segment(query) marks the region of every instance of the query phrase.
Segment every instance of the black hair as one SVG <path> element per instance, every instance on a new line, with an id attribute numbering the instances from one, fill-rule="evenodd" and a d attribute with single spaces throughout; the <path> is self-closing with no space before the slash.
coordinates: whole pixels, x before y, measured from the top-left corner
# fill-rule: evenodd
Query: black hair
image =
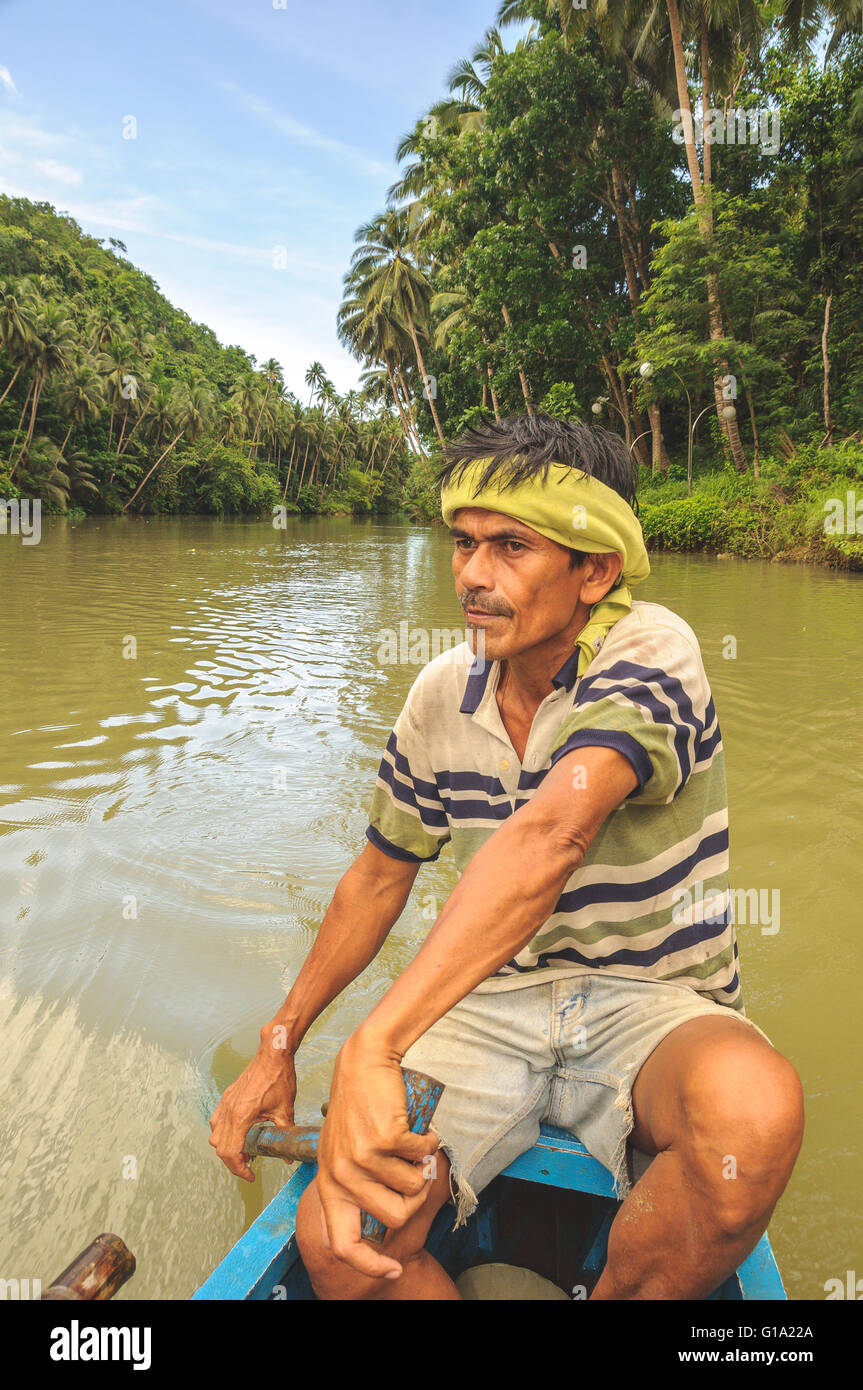
<path id="1" fill-rule="evenodd" d="M 470 428 L 443 451 L 444 464 L 434 479 L 440 488 L 456 482 L 475 460 L 488 460 L 479 481 L 477 491 L 482 491 L 494 479 L 503 490 L 540 476 L 545 482 L 552 462 L 579 470 L 611 487 L 626 501 L 637 515 L 637 468 L 622 437 L 600 426 L 591 427 L 579 422 L 561 420 L 544 413 L 520 415 Z M 583 562 L 585 553 L 571 548 L 570 569 Z"/>

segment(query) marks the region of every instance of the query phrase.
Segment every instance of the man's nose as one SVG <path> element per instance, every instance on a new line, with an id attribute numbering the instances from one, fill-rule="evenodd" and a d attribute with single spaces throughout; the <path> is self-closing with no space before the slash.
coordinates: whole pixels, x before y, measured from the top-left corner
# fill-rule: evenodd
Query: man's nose
<path id="1" fill-rule="evenodd" d="M 490 589 L 494 587 L 494 576 L 492 572 L 490 557 L 487 549 L 480 543 L 477 547 L 468 557 L 460 572 L 460 579 L 464 589 Z"/>

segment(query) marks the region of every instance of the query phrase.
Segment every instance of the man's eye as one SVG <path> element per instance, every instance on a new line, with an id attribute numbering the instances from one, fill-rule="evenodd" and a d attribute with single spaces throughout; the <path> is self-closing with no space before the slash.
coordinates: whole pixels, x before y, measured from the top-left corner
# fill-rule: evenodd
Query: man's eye
<path id="1" fill-rule="evenodd" d="M 515 547 L 516 551 L 520 551 L 525 548 L 524 544 L 514 540 L 512 540 L 506 543 L 511 547 Z"/>

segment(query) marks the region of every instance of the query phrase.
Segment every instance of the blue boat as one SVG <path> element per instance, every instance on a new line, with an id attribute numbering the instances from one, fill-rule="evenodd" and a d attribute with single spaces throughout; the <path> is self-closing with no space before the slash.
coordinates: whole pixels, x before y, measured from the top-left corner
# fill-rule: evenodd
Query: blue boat
<path id="1" fill-rule="evenodd" d="M 529 1269 L 551 1281 L 575 1300 L 589 1296 L 605 1264 L 609 1229 L 619 1207 L 611 1174 L 569 1132 L 543 1125 L 538 1143 L 521 1155 L 481 1193 L 477 1209 L 465 1225 L 453 1231 L 454 1208 L 447 1203 L 437 1215 L 425 1245 L 454 1280 L 469 1269 L 480 1265 L 502 1263 Z M 304 1162 L 194 1295 L 197 1300 L 311 1301 L 315 1298 L 297 1247 L 295 1232 L 298 1202 L 317 1172 L 314 1162 Z M 766 1233 L 737 1271 L 709 1296 L 718 1301 L 782 1300 L 787 1298 Z M 648 1158 L 636 1155 L 643 1167 Z"/>

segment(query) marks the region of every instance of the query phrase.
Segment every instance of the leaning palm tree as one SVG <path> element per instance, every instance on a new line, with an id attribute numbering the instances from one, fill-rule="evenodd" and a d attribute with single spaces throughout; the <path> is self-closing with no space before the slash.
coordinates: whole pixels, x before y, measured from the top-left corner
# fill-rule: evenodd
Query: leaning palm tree
<path id="1" fill-rule="evenodd" d="M 37 305 L 30 282 L 25 279 L 14 284 L 10 282 L 0 282 L 0 343 L 6 354 L 15 365 L 15 369 L 0 398 L 2 404 L 25 365 L 27 351 L 35 339 L 35 321 Z"/>
<path id="2" fill-rule="evenodd" d="M 357 278 L 353 272 L 347 272 L 345 283 L 348 293 L 338 313 L 338 332 L 341 340 L 357 359 L 367 364 L 381 363 L 401 420 L 403 430 L 411 448 L 421 457 L 426 457 L 417 430 L 414 401 L 407 392 L 400 394 L 401 366 L 413 349 L 407 327 L 395 314 L 391 305 L 385 305 L 374 299 L 367 302 L 355 292 Z M 375 380 L 373 373 L 367 372 L 361 380 L 370 384 Z"/>
<path id="3" fill-rule="evenodd" d="M 91 358 L 85 357 L 78 360 L 61 382 L 57 394 L 58 402 L 63 413 L 69 421 L 68 428 L 59 451 L 61 457 L 65 455 L 66 447 L 73 428 L 82 424 L 88 417 L 93 420 L 98 419 L 105 402 L 104 380 L 95 369 Z"/>
<path id="4" fill-rule="evenodd" d="M 123 507 L 124 511 L 128 510 L 154 472 L 184 436 L 191 442 L 197 440 L 212 423 L 215 411 L 214 395 L 208 386 L 197 384 L 190 388 L 184 384 L 175 391 L 172 403 L 171 414 L 176 432 L 170 442 L 153 464 Z"/>
<path id="5" fill-rule="evenodd" d="M 395 317 L 405 323 L 411 336 L 419 372 L 424 382 L 429 381 L 419 336 L 429 337 L 429 304 L 432 292 L 430 281 L 415 257 L 416 246 L 411 217 L 407 209 L 389 209 L 359 228 L 354 237 L 358 245 L 352 259 L 351 276 L 360 299 L 366 304 L 377 303 L 391 310 Z M 440 443 L 445 442 L 432 391 L 426 391 L 427 398 Z"/>
<path id="6" fill-rule="evenodd" d="M 10 456 L 11 471 L 9 477 L 13 476 L 33 437 L 39 401 L 46 383 L 54 375 L 68 370 L 76 349 L 75 327 L 64 304 L 50 301 L 39 308 L 34 323 L 34 338 L 27 348 L 26 357 L 32 372 L 32 379 L 25 405 L 30 404 L 30 415 L 26 434 L 13 464 Z"/>
<path id="7" fill-rule="evenodd" d="M 249 457 L 257 452 L 259 432 L 262 418 L 267 405 L 270 393 L 274 386 L 282 384 L 283 372 L 282 367 L 275 359 L 271 358 L 264 365 L 261 371 L 266 383 L 255 425 L 254 433 L 249 448 Z"/>

